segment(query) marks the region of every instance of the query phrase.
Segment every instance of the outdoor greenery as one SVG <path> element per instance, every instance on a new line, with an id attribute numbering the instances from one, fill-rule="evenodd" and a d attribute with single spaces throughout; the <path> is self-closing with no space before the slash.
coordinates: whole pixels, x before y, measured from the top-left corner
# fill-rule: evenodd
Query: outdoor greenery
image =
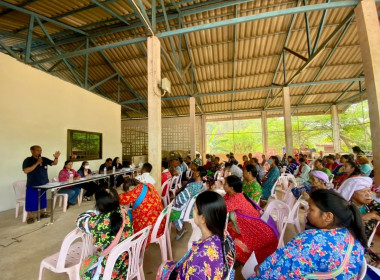
<path id="1" fill-rule="evenodd" d="M 207 122 L 206 126 L 207 152 L 215 154 L 233 152 L 239 154 L 251 152 L 262 152 L 261 119 L 248 119 L 243 120 L 235 120 L 212 122 Z M 304 116 L 292 117 L 293 141 L 295 148 L 306 148 L 319 150 L 323 149 L 322 145 L 333 144 L 332 134 L 331 115 L 328 113 L 324 115 Z M 361 147 L 365 150 L 371 150 L 371 143 L 369 123 L 368 104 L 366 100 L 364 102 L 351 105 L 345 112 L 339 115 L 340 124 L 341 144 L 342 150 L 347 151 L 351 151 L 352 147 L 356 145 Z M 281 154 L 285 143 L 284 128 L 284 122 L 283 118 L 267 118 L 268 134 L 268 143 L 269 149 L 274 149 L 276 154 Z"/>

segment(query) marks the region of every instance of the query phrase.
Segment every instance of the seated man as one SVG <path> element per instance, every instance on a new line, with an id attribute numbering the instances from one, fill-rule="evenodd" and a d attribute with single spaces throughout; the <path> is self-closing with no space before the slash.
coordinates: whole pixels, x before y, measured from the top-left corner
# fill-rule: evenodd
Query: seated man
<path id="1" fill-rule="evenodd" d="M 226 171 L 231 173 L 231 175 L 235 175 L 236 176 L 240 179 L 242 179 L 243 175 L 243 173 L 242 169 L 241 169 L 235 164 L 230 163 L 226 163 L 225 166 Z"/>
<path id="2" fill-rule="evenodd" d="M 136 179 L 143 183 L 148 183 L 153 185 L 153 187 L 156 183 L 155 179 L 150 175 L 151 169 L 152 171 L 152 166 L 151 164 L 147 162 L 148 163 L 144 163 L 142 168 L 141 171 L 141 175 L 137 176 L 136 175 Z"/>
<path id="3" fill-rule="evenodd" d="M 112 160 L 111 158 L 107 158 L 105 162 L 106 163 L 101 164 L 101 166 L 99 168 L 99 172 L 100 174 L 104 174 L 104 168 L 106 168 L 107 172 L 110 171 L 112 171 Z"/>

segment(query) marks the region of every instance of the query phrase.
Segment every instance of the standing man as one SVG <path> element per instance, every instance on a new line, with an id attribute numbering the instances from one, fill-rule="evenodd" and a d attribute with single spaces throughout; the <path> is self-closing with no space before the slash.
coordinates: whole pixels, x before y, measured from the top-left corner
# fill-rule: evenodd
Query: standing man
<path id="1" fill-rule="evenodd" d="M 28 212 L 27 223 L 30 224 L 35 222 L 32 211 L 33 212 L 38 210 L 38 189 L 32 188 L 35 186 L 39 186 L 47 184 L 49 182 L 47 170 L 48 166 L 57 165 L 60 152 L 56 151 L 54 155 L 54 161 L 51 160 L 45 157 L 41 157 L 42 152 L 42 148 L 37 145 L 33 145 L 30 149 L 32 156 L 25 159 L 23 163 L 23 170 L 26 175 L 27 173 L 26 194 L 25 210 Z M 46 212 L 47 203 L 46 194 L 46 190 L 42 195 L 40 199 L 40 206 L 43 211 L 40 216 L 42 218 L 46 218 L 51 216 Z"/>

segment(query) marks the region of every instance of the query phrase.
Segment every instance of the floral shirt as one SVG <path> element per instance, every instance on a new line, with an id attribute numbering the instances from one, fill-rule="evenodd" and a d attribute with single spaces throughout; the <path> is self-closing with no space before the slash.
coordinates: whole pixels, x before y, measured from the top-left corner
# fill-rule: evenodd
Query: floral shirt
<path id="1" fill-rule="evenodd" d="M 112 242 L 115 236 L 111 236 L 110 221 L 111 213 L 103 214 L 99 214 L 99 212 L 95 210 L 90 210 L 86 212 L 81 214 L 80 214 L 76 221 L 77 227 L 82 230 L 93 235 L 93 243 L 99 253 L 106 249 Z M 123 252 L 118 259 L 115 264 L 112 275 L 112 279 L 125 279 L 125 275 L 127 274 L 129 261 L 127 252 Z M 132 224 L 129 219 L 128 214 L 125 215 L 124 228 L 119 243 L 129 237 L 133 234 L 133 229 Z M 95 273 L 96 269 L 86 271 L 83 279 L 88 280 L 92 279 Z M 108 254 L 103 260 L 101 264 L 102 267 L 99 279 L 102 279 L 104 273 L 104 269 L 108 258 Z M 118 213 L 121 213 L 120 209 Z"/>
<path id="2" fill-rule="evenodd" d="M 253 201 L 257 202 L 259 201 L 262 194 L 262 189 L 259 183 L 255 180 L 250 184 L 248 184 L 248 182 L 244 180 L 243 183 L 243 192 L 250 197 Z"/>
<path id="3" fill-rule="evenodd" d="M 153 229 L 154 225 L 163 209 L 161 199 L 156 189 L 150 184 L 146 184 L 148 190 L 143 200 L 139 206 L 135 209 L 132 212 L 133 227 L 135 232 L 138 232 L 151 224 L 152 226 L 148 240 L 147 247 L 150 243 L 150 239 Z M 140 184 L 130 191 L 123 193 L 119 194 L 120 204 L 123 205 L 127 205 L 132 204 L 132 207 L 142 191 L 143 186 L 144 185 Z M 159 230 L 159 236 L 163 233 L 164 227 L 164 223 L 162 223 Z"/>
<path id="4" fill-rule="evenodd" d="M 371 212 L 375 212 L 376 214 L 380 215 L 380 204 L 374 200 L 372 200 L 371 203 L 370 203 L 359 208 L 361 213 L 364 214 Z M 367 237 L 368 239 L 377 225 L 377 221 L 373 220 L 372 220 L 365 222 L 365 233 Z"/>
<path id="5" fill-rule="evenodd" d="M 170 274 L 178 273 L 176 277 L 177 280 L 197 280 L 201 279 L 214 280 L 218 280 L 227 279 L 228 273 L 234 262 L 233 258 L 235 251 L 231 238 L 227 234 L 226 241 L 229 245 L 227 251 L 227 256 L 223 252 L 221 238 L 217 235 L 213 235 L 203 240 L 192 243 L 192 247 L 179 262 L 168 261 L 161 266 L 158 271 L 157 279 L 168 279 Z M 171 274 L 170 279 L 174 276 Z"/>
<path id="6" fill-rule="evenodd" d="M 259 269 L 261 277 L 251 277 L 250 280 L 259 279 L 305 279 L 305 275 L 318 272 L 330 272 L 339 268 L 346 254 L 348 247 L 350 234 L 347 228 L 328 230 L 315 229 L 307 230 L 294 238 L 282 248 L 278 249 L 261 264 Z M 355 239 L 348 264 L 342 273 L 338 275 L 335 279 L 339 280 L 344 279 L 356 279 L 359 273 L 361 265 L 363 261 L 364 253 L 364 247 Z"/>

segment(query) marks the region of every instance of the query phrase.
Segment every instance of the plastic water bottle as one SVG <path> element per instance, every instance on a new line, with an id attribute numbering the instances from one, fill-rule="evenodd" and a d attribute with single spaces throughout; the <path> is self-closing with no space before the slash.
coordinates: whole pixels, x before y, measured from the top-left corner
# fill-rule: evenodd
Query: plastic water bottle
<path id="1" fill-rule="evenodd" d="M 104 170 L 104 174 L 107 174 L 107 168 L 105 166 L 103 172 Z"/>
<path id="2" fill-rule="evenodd" d="M 73 176 L 74 178 L 73 173 L 70 173 L 69 178 L 69 182 L 72 183 L 73 181 Z"/>
<path id="3" fill-rule="evenodd" d="M 113 171 L 111 172 L 115 173 L 116 169 L 114 165 L 113 167 Z"/>

